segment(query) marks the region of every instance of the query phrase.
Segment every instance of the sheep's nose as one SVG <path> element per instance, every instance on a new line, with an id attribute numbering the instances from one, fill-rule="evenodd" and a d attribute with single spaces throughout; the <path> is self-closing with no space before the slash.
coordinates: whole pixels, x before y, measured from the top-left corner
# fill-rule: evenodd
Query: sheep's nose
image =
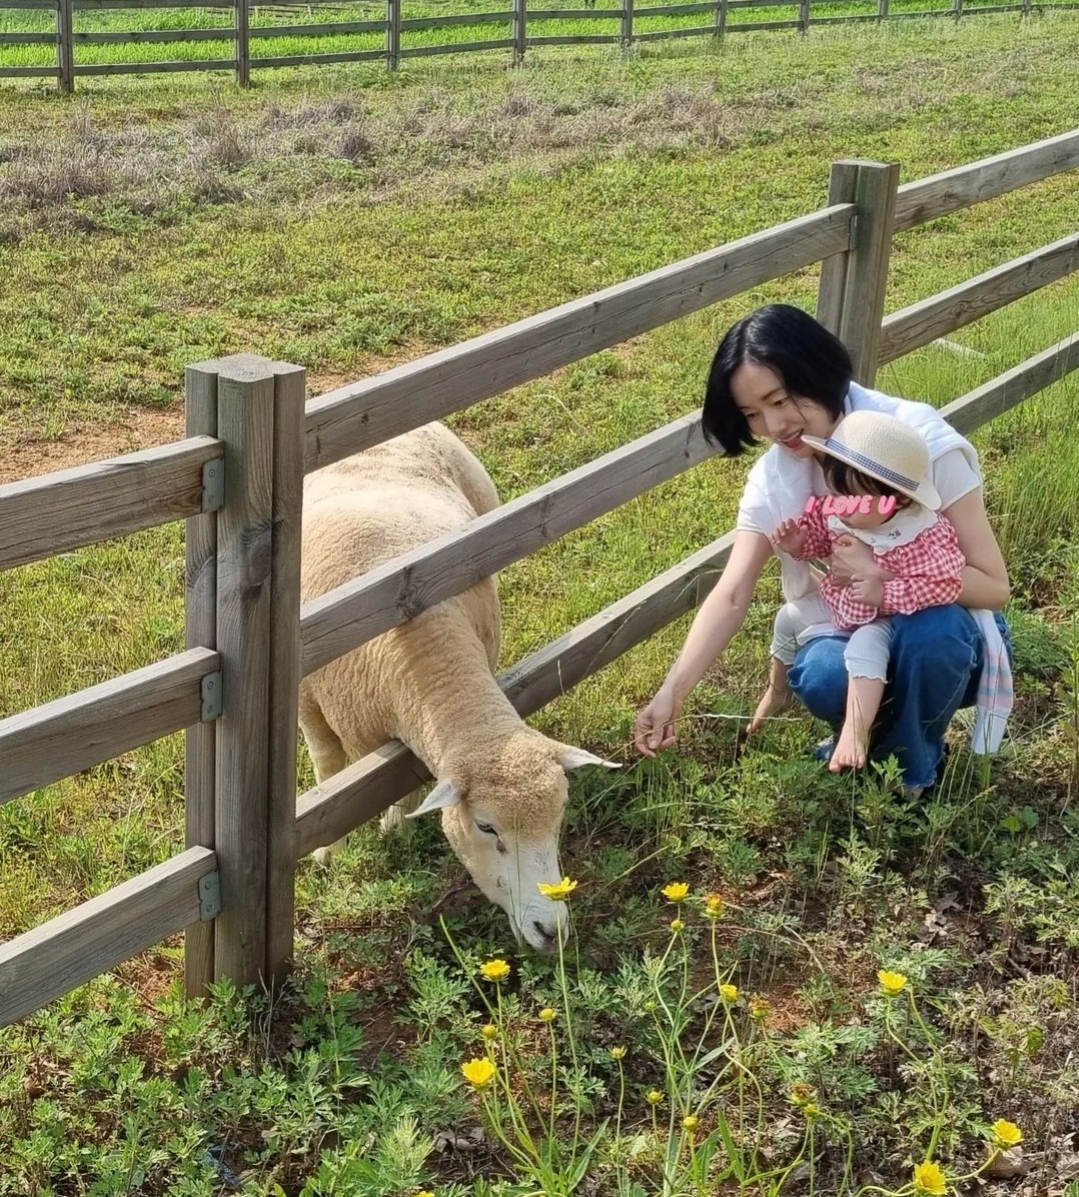
<path id="1" fill-rule="evenodd" d="M 539 920 L 533 920 L 532 925 L 538 936 L 543 950 L 550 951 L 554 949 L 560 937 L 559 930 L 554 924 L 543 923 Z"/>

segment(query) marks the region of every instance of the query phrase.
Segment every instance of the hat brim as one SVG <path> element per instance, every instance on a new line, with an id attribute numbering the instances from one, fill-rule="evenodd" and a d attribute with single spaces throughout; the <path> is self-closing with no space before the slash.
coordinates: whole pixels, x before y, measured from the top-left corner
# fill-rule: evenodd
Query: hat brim
<path id="1" fill-rule="evenodd" d="M 941 497 L 933 484 L 927 480 L 921 480 L 911 488 L 898 482 L 879 468 L 873 468 L 874 463 L 868 462 L 862 455 L 853 453 L 844 446 L 832 440 L 803 434 L 802 441 L 828 456 L 843 462 L 859 472 L 868 476 L 920 503 L 931 510 L 939 510 L 942 504 Z"/>

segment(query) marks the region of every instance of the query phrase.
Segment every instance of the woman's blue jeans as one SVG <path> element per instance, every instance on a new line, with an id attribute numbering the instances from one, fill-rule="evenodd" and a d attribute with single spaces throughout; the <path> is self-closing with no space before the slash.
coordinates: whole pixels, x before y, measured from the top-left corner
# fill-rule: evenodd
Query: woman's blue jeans
<path id="1" fill-rule="evenodd" d="M 982 662 L 983 639 L 968 609 L 953 603 L 891 617 L 893 635 L 885 695 L 870 740 L 870 757 L 877 760 L 896 755 L 907 787 L 928 787 L 935 782 L 944 751 L 944 735 L 957 709 L 975 705 Z M 789 687 L 810 712 L 839 731 L 845 715 L 848 677 L 843 653 L 848 639 L 843 636 L 827 636 L 813 639 L 800 650 L 789 672 Z M 1001 614 L 994 615 L 1011 655 L 1010 632 Z"/>

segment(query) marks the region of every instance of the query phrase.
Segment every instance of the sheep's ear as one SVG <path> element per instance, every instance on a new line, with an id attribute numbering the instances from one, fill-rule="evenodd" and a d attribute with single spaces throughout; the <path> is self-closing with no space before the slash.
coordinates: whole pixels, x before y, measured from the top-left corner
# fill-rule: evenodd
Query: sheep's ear
<path id="1" fill-rule="evenodd" d="M 581 748 L 568 745 L 562 745 L 559 754 L 559 759 L 564 769 L 568 771 L 589 764 L 615 769 L 622 768 L 619 763 L 607 760 Z"/>
<path id="2" fill-rule="evenodd" d="M 459 803 L 464 798 L 464 792 L 454 781 L 439 781 L 419 806 L 406 817 L 414 818 L 434 811 L 451 807 Z"/>

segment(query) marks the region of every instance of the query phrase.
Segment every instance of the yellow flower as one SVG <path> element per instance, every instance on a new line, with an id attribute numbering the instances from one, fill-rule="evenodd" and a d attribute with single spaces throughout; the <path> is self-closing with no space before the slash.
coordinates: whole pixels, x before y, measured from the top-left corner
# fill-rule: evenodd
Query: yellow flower
<path id="1" fill-rule="evenodd" d="M 461 1066 L 461 1070 L 466 1080 L 479 1090 L 485 1087 L 494 1079 L 496 1071 L 494 1064 L 488 1058 L 477 1058 Z"/>
<path id="2" fill-rule="evenodd" d="M 505 979 L 511 973 L 511 967 L 504 959 L 494 959 L 481 965 L 480 970 L 482 974 L 486 979 L 494 982 L 498 982 Z"/>
<path id="3" fill-rule="evenodd" d="M 815 1095 L 815 1090 L 813 1086 L 805 1082 L 797 1082 L 791 1087 L 790 1098 L 791 1102 L 797 1106 L 801 1107 L 805 1107 Z"/>
<path id="4" fill-rule="evenodd" d="M 749 1011 L 751 1018 L 757 1021 L 764 1021 L 771 1012 L 771 1008 L 770 1003 L 763 999 L 756 999 L 750 1003 Z"/>
<path id="5" fill-rule="evenodd" d="M 655 1106 L 661 1103 L 664 1099 L 664 1094 L 656 1089 L 652 1089 L 647 1093 L 646 1098 L 647 1102 L 652 1105 Z"/>
<path id="6" fill-rule="evenodd" d="M 539 1013 L 539 1020 L 545 1023 L 550 1023 L 556 1018 L 556 1012 L 553 1008 L 545 1007 Z"/>
<path id="7" fill-rule="evenodd" d="M 1022 1142 L 1023 1138 L 1022 1130 L 1015 1124 L 1003 1119 L 998 1119 L 991 1128 L 993 1144 L 1002 1148 L 1011 1148 Z"/>
<path id="8" fill-rule="evenodd" d="M 693 1115 L 688 1115 L 682 1119 L 682 1127 L 691 1133 L 697 1129 L 699 1122 L 698 1116 Z"/>
<path id="9" fill-rule="evenodd" d="M 913 1178 L 916 1192 L 922 1194 L 927 1194 L 931 1197 L 945 1197 L 948 1186 L 946 1177 L 940 1167 L 936 1163 L 926 1162 L 915 1166 Z"/>
<path id="10" fill-rule="evenodd" d="M 877 973 L 880 984 L 888 996 L 897 996 L 908 983 L 908 978 L 900 973 L 882 970 Z"/>
<path id="11" fill-rule="evenodd" d="M 704 906 L 706 915 L 711 918 L 719 918 L 723 913 L 725 904 L 723 899 L 719 894 L 711 893 L 704 898 Z"/>
<path id="12" fill-rule="evenodd" d="M 435 1193 L 425 1190 L 417 1194 L 416 1197 L 435 1197 Z"/>
<path id="13" fill-rule="evenodd" d="M 578 883 L 566 877 L 560 882 L 554 884 L 538 883 L 538 888 L 541 894 L 555 901 L 564 901 L 577 887 Z"/>
<path id="14" fill-rule="evenodd" d="M 672 932 L 677 933 L 681 932 L 684 928 L 684 922 L 679 917 L 672 920 L 670 925 Z"/>
<path id="15" fill-rule="evenodd" d="M 492 1024 L 487 1024 L 482 1029 L 483 1037 L 487 1040 L 493 1040 L 497 1038 L 499 1033 L 497 1027 Z"/>
<path id="16" fill-rule="evenodd" d="M 626 1054 L 626 1048 L 623 1046 L 615 1046 L 610 1049 L 610 1055 L 616 1061 L 624 1058 Z"/>
<path id="17" fill-rule="evenodd" d="M 739 996 L 739 991 L 736 985 L 730 984 L 724 984 L 719 987 L 720 993 L 724 1000 L 731 1003 L 736 1002 Z"/>
<path id="18" fill-rule="evenodd" d="M 661 892 L 671 902 L 678 903 L 684 900 L 688 896 L 690 886 L 686 883 L 680 882 L 671 883 L 664 887 Z"/>
<path id="19" fill-rule="evenodd" d="M 801 1107 L 804 1115 L 807 1119 L 812 1119 L 821 1115 L 820 1107 L 813 1103 L 806 1103 Z"/>

